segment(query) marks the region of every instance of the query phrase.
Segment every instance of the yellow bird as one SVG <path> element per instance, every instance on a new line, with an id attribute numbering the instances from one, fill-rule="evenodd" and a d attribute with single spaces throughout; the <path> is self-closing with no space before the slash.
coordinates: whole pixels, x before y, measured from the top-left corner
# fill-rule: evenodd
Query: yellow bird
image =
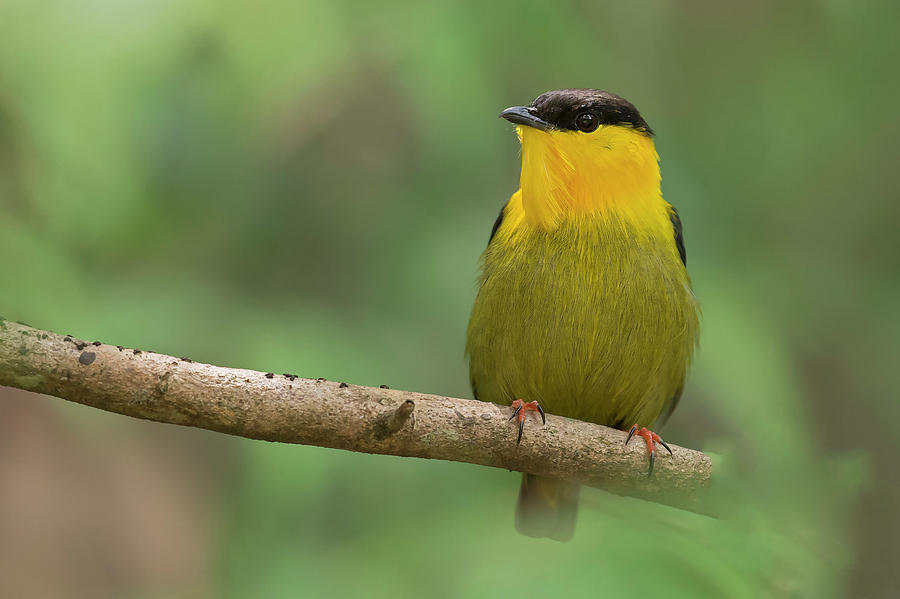
<path id="1" fill-rule="evenodd" d="M 484 255 L 478 291 L 468 328 L 467 343 L 472 388 L 477 399 L 513 406 L 520 442 L 526 411 L 549 412 L 630 431 L 647 442 L 651 475 L 659 436 L 646 428 L 669 416 L 679 399 L 699 333 L 698 308 L 687 272 L 681 221 L 675 209 L 661 196 L 659 165 L 650 127 L 631 103 L 611 93 L 590 89 L 567 89 L 543 93 L 528 106 L 511 107 L 499 115 L 515 124 L 522 149 L 521 188 L 510 197 L 495 223 Z M 579 489 L 571 483 L 524 474 L 516 514 L 516 528 L 525 535 L 568 540 L 574 532 Z"/>

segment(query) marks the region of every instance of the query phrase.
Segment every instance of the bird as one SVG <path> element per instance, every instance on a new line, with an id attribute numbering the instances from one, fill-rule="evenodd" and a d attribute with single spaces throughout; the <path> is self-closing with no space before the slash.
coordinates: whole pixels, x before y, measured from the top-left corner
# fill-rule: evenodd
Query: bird
<path id="1" fill-rule="evenodd" d="M 571 88 L 545 92 L 528 105 L 506 108 L 499 116 L 514 124 L 521 148 L 520 186 L 504 205 L 491 230 L 489 242 L 482 255 L 476 295 L 467 330 L 466 350 L 471 385 L 475 399 L 511 406 L 520 444 L 527 412 L 543 417 L 546 412 L 621 429 L 646 441 L 651 476 L 658 443 L 671 450 L 651 427 L 663 424 L 678 404 L 699 335 L 699 306 L 688 274 L 682 223 L 677 210 L 662 198 L 658 155 L 654 143 L 654 132 L 632 103 L 607 91 Z M 580 487 L 572 483 L 525 473 L 522 478 L 515 518 L 516 530 L 525 535 L 567 541 L 574 535 Z"/>

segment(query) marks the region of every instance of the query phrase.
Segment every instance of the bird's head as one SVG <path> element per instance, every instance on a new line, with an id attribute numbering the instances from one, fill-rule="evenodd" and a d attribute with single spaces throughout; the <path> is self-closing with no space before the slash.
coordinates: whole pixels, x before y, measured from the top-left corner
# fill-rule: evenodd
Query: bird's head
<path id="1" fill-rule="evenodd" d="M 556 222 L 568 215 L 606 210 L 624 202 L 637 201 L 642 196 L 659 194 L 659 177 L 658 158 L 652 138 L 653 132 L 636 108 L 627 100 L 608 92 L 590 89 L 566 89 L 543 93 L 529 105 L 512 107 L 503 111 L 499 116 L 517 125 L 516 130 L 523 149 L 521 183 L 523 204 L 532 221 Z"/>

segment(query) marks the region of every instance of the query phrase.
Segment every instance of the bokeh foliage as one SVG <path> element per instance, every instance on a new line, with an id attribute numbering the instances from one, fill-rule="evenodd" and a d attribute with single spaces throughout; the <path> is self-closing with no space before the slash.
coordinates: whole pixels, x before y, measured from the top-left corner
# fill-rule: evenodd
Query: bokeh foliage
<path id="1" fill-rule="evenodd" d="M 900 539 L 895 510 L 900 482 L 888 456 L 900 439 L 898 389 L 898 206 L 893 181 L 898 155 L 897 3 L 785 2 L 335 2 L 326 0 L 90 2 L 0 1 L 0 313 L 42 328 L 229 365 L 468 397 L 462 349 L 478 259 L 494 217 L 517 183 L 517 143 L 498 110 L 558 87 L 602 87 L 633 100 L 657 132 L 665 195 L 683 215 L 691 274 L 704 312 L 701 350 L 681 406 L 664 432 L 667 439 L 720 454 L 720 521 L 585 490 L 576 539 L 566 545 L 517 537 L 511 526 L 518 476 L 471 466 L 266 444 L 136 423 L 60 404 L 51 413 L 78 442 L 117 450 L 135 430 L 135 452 L 153 456 L 163 443 L 208 485 L 208 520 L 193 523 L 210 566 L 178 591 L 237 596 L 516 596 L 828 597 L 889 592 L 898 580 L 884 560 Z M 128 579 L 67 588 L 73 596 L 102 589 L 151 596 L 173 590 L 160 580 L 138 584 Z"/>

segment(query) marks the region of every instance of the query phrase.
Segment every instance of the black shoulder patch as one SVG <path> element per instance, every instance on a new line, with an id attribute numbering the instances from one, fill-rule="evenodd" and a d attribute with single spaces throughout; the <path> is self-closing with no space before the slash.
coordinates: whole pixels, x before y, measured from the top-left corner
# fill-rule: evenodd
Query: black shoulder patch
<path id="1" fill-rule="evenodd" d="M 501 210 L 493 225 L 490 235 L 488 243 L 489 245 L 497 231 L 501 225 L 503 220 L 506 204 L 501 209 Z"/>
<path id="2" fill-rule="evenodd" d="M 676 209 L 672 206 L 670 215 L 670 219 L 674 229 L 675 242 L 680 256 L 683 263 L 686 267 L 686 250 L 683 235 L 683 225 Z"/>

